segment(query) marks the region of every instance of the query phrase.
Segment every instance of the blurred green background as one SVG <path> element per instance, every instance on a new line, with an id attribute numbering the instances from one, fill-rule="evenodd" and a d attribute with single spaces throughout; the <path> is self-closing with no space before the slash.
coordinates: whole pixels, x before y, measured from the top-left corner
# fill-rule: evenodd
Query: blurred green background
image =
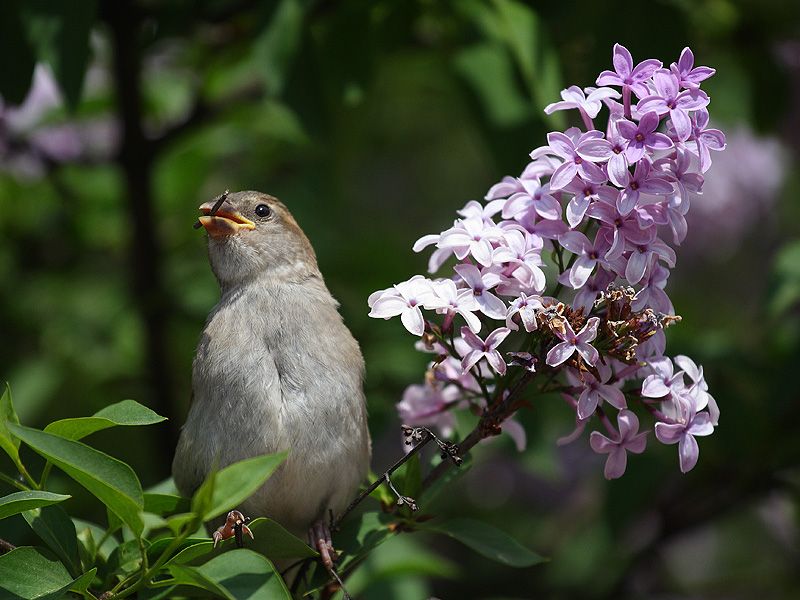
<path id="1" fill-rule="evenodd" d="M 522 571 L 495 565 L 459 547 L 420 534 L 399 536 L 379 549 L 352 581 L 352 592 L 363 598 L 800 598 L 798 507 L 800 484 L 800 396 L 794 374 L 800 354 L 800 178 L 798 174 L 800 115 L 800 4 L 784 0 L 524 3 L 517 0 L 385 0 L 256 2 L 251 0 L 75 0 L 69 3 L 5 0 L 0 11 L 0 379 L 10 381 L 21 421 L 37 427 L 56 418 L 87 415 L 119 399 L 134 398 L 170 418 L 169 425 L 96 434 L 95 445 L 133 465 L 146 487 L 168 476 L 177 433 L 188 407 L 192 355 L 200 330 L 219 293 L 206 259 L 204 234 L 192 229 L 198 205 L 225 190 L 256 189 L 275 194 L 289 206 L 315 246 L 322 271 L 365 355 L 375 469 L 388 465 L 402 452 L 395 406 L 407 384 L 421 381 L 426 360 L 399 322 L 367 319 L 367 294 L 425 270 L 427 257 L 410 252 L 414 239 L 447 227 L 466 200 L 479 199 L 502 175 L 518 175 L 548 131 L 577 116 L 541 112 L 568 85 L 592 86 L 599 71 L 611 67 L 611 46 L 623 42 L 637 60 L 654 57 L 669 65 L 688 44 L 700 63 L 718 70 L 706 85 L 713 123 L 728 133 L 728 151 L 714 156 L 704 195 L 693 202 L 689 231 L 667 289 L 683 322 L 668 332 L 668 354 L 686 353 L 702 364 L 723 416 L 714 437 L 700 439 L 701 461 L 691 474 L 680 476 L 675 448 L 654 444 L 642 457 L 633 457 L 623 479 L 608 483 L 585 438 L 561 449 L 554 441 L 571 430 L 573 417 L 559 398 L 547 398 L 521 416 L 530 442 L 522 455 L 503 437 L 476 449 L 476 466 L 430 512 L 479 517 L 513 534 L 552 562 Z M 67 510 L 102 522 L 96 502 L 79 492 Z M 24 529 L 5 522 L 0 537 L 23 543 Z"/>

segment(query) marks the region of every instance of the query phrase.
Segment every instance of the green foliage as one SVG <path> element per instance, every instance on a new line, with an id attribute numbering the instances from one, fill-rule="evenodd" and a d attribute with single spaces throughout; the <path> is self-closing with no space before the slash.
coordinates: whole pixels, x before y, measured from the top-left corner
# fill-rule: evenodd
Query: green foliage
<path id="1" fill-rule="evenodd" d="M 468 546 L 489 559 L 514 567 L 529 567 L 546 561 L 547 559 L 531 551 L 504 532 L 485 523 L 469 519 L 454 519 L 436 523 L 428 523 L 420 525 L 420 529 L 441 533 L 453 538 Z"/>
<path id="2" fill-rule="evenodd" d="M 0 519 L 29 510 L 65 501 L 72 496 L 39 491 L 20 491 L 0 498 Z"/>
<path id="3" fill-rule="evenodd" d="M 105 407 L 90 417 L 62 419 L 49 424 L 43 431 L 73 440 L 79 440 L 95 432 L 115 426 L 134 426 L 155 424 L 164 421 L 165 417 L 160 416 L 150 409 L 132 400 L 124 400 Z"/>
<path id="4" fill-rule="evenodd" d="M 20 547 L 0 556 L 0 598 L 5 599 L 46 600 L 56 600 L 65 596 L 70 592 L 83 592 L 89 587 L 94 575 L 94 570 L 89 571 L 74 580 L 59 561 L 48 557 L 35 548 L 29 547 Z"/>

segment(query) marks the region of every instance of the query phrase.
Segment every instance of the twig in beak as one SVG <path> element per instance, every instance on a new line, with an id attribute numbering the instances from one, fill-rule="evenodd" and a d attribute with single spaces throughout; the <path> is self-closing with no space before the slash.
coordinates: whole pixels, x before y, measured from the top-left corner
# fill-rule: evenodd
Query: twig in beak
<path id="1" fill-rule="evenodd" d="M 219 209 L 222 204 L 230 193 L 229 190 L 226 189 L 223 193 L 217 196 L 214 200 L 214 205 L 211 210 L 209 214 L 210 216 L 214 216 Z M 198 229 L 203 226 L 199 220 L 194 223 L 193 228 Z"/>

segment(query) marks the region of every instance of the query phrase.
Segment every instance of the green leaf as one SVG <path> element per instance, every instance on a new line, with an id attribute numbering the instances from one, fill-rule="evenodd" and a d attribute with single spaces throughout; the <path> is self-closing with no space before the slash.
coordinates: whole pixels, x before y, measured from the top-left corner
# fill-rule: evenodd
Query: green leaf
<path id="1" fill-rule="evenodd" d="M 282 0 L 274 11 L 272 18 L 268 26 L 253 45 L 253 54 L 254 62 L 262 71 L 267 89 L 271 95 L 278 96 L 282 92 L 293 60 L 298 50 L 303 29 L 305 15 L 309 2 L 302 0 Z"/>
<path id="2" fill-rule="evenodd" d="M 30 88 L 36 60 L 34 51 L 24 34 L 24 30 L 21 22 L 19 5 L 22 0 L 6 0 L 0 3 L 0 94 L 6 102 L 13 104 L 19 104 L 23 102 Z"/>
<path id="3" fill-rule="evenodd" d="M 144 492 L 144 511 L 162 516 L 182 512 L 187 512 L 190 508 L 190 504 L 187 499 L 176 495 Z"/>
<path id="4" fill-rule="evenodd" d="M 0 600 L 20 599 L 27 600 L 56 600 L 64 596 L 71 590 L 79 592 L 85 591 L 94 577 L 94 569 L 74 580 L 60 562 L 45 556 L 33 547 L 20 547 L 0 557 Z"/>
<path id="5" fill-rule="evenodd" d="M 169 570 L 175 579 L 175 583 L 200 588 L 229 600 L 257 600 L 266 598 L 271 599 L 292 599 L 282 579 L 273 566 L 265 557 L 246 549 L 238 549 L 217 556 L 200 567 L 193 567 L 176 564 L 168 566 Z"/>
<path id="6" fill-rule="evenodd" d="M 118 545 L 111 554 L 108 559 L 106 567 L 106 576 L 120 574 L 128 575 L 138 570 L 141 564 L 141 555 L 138 543 L 138 540 L 129 540 Z"/>
<path id="7" fill-rule="evenodd" d="M 50 64 L 69 107 L 75 109 L 80 99 L 84 77 L 89 58 L 89 36 L 97 11 L 97 0 L 72 0 L 68 3 L 54 2 L 47 0 L 26 0 L 21 8 L 22 21 L 29 41 L 35 47 L 38 58 Z"/>
<path id="8" fill-rule="evenodd" d="M 60 502 L 72 497 L 68 495 L 64 495 L 41 491 L 20 491 L 1 498 L 0 499 L 0 520 L 27 510 L 41 507 Z"/>
<path id="9" fill-rule="evenodd" d="M 439 523 L 421 523 L 417 525 L 420 530 L 432 531 L 444 534 L 462 543 L 488 558 L 513 567 L 527 567 L 548 561 L 547 559 L 531 551 L 523 546 L 517 541 L 501 530 L 482 522 L 469 519 L 453 519 Z"/>
<path id="10" fill-rule="evenodd" d="M 48 506 L 29 510 L 23 513 L 23 517 L 31 528 L 62 562 L 73 576 L 80 572 L 80 565 L 77 538 L 75 526 L 66 511 L 60 506 Z"/>
<path id="11" fill-rule="evenodd" d="M 305 542 L 292 534 L 277 522 L 267 518 L 260 517 L 254 520 L 248 525 L 254 536 L 253 540 L 245 538 L 246 544 L 273 561 L 298 558 L 313 558 L 319 554 Z M 223 549 L 233 547 L 235 539 L 231 538 L 221 543 Z"/>
<path id="12" fill-rule="evenodd" d="M 94 495 L 130 527 L 137 536 L 141 534 L 143 527 L 141 512 L 143 508 L 143 493 L 137 476 L 128 465 L 80 442 L 69 440 L 52 434 L 18 425 L 9 424 L 9 430 L 35 451 L 50 461 Z"/>
<path id="13" fill-rule="evenodd" d="M 8 424 L 19 424 L 19 419 L 13 405 L 10 387 L 6 382 L 2 396 L 0 396 L 0 447 L 12 460 L 17 469 L 21 471 L 24 469 L 20 460 L 18 448 L 20 443 L 18 439 L 12 435 L 8 428 Z"/>
<path id="14" fill-rule="evenodd" d="M 69 439 L 78 440 L 95 432 L 115 426 L 137 426 L 154 424 L 167 420 L 150 409 L 132 400 L 124 400 L 101 409 L 91 417 L 72 418 L 56 421 L 46 426 L 44 431 Z"/>
<path id="15" fill-rule="evenodd" d="M 229 510 L 234 508 L 254 493 L 272 474 L 275 470 L 286 458 L 287 452 L 258 456 L 235 463 L 211 475 L 200 487 L 193 500 L 193 509 L 203 514 L 203 520 L 207 521 L 224 513 Z M 207 508 L 199 511 L 200 502 L 195 500 L 208 496 L 207 485 L 211 485 L 211 493 Z"/>

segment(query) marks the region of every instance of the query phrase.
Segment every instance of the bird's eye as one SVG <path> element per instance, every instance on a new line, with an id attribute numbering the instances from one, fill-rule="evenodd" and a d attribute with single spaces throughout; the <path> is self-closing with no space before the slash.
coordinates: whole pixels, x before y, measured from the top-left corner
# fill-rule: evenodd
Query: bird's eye
<path id="1" fill-rule="evenodd" d="M 270 216 L 271 210 L 268 205 L 264 204 L 260 204 L 256 206 L 255 211 L 256 216 L 263 218 Z"/>

